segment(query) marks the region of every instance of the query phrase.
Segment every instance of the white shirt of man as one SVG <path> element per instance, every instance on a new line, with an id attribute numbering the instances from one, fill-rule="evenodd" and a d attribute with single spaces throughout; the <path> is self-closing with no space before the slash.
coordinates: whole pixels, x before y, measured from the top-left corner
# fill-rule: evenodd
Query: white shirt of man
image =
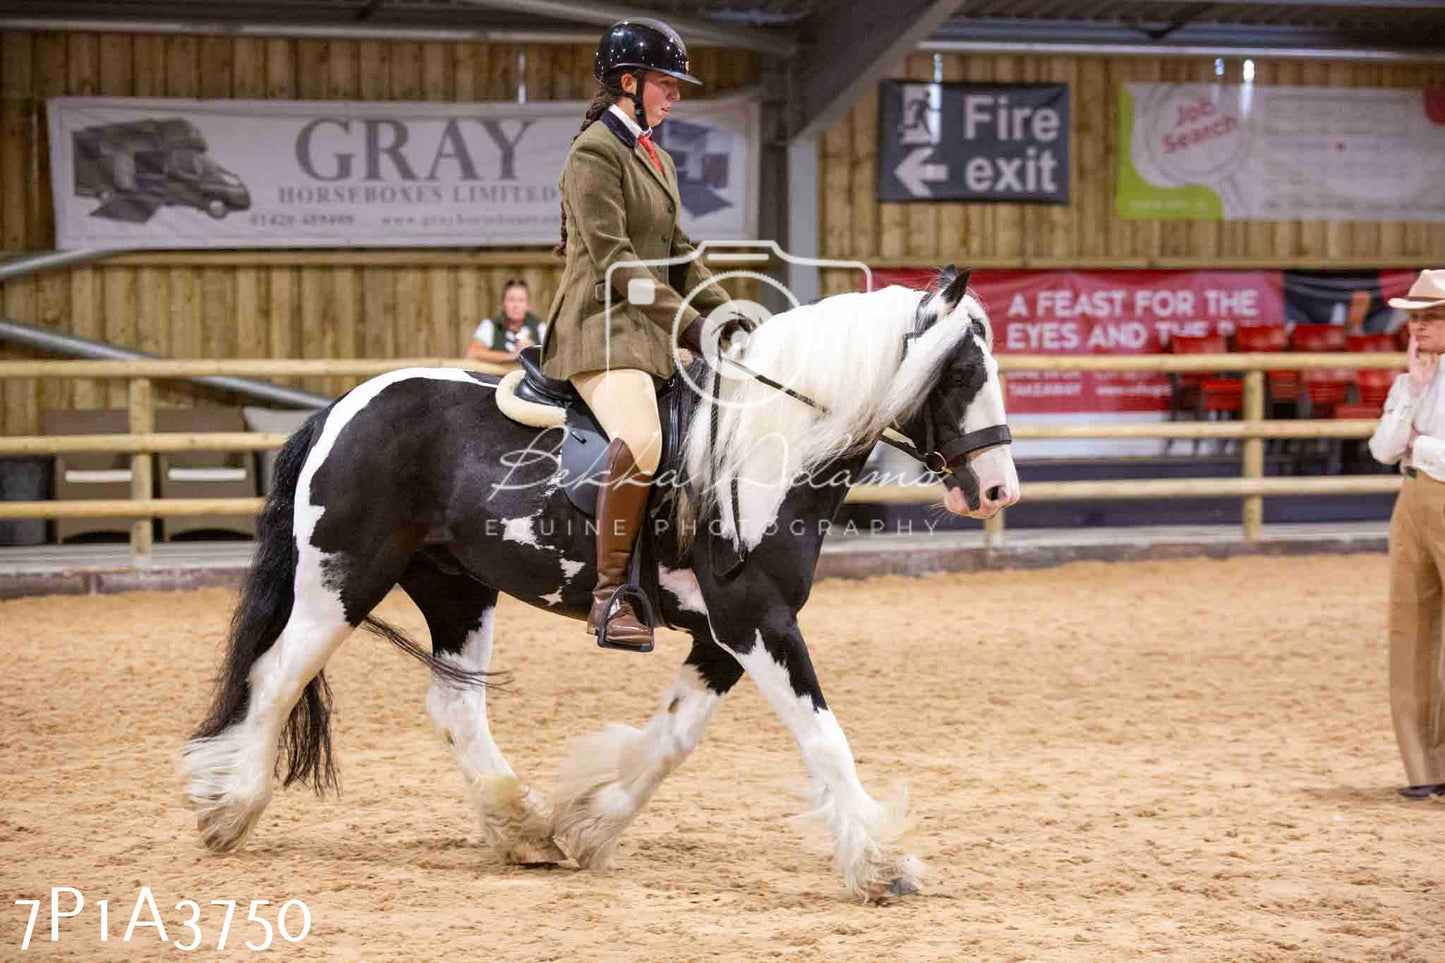
<path id="1" fill-rule="evenodd" d="M 1399 462 L 1402 470 L 1411 466 L 1439 481 L 1445 482 L 1445 369 L 1438 371 L 1419 399 L 1410 399 L 1408 373 L 1397 376 L 1385 403 L 1383 416 L 1369 442 L 1370 451 L 1378 461 L 1388 464 Z M 1413 445 L 1408 444 L 1412 425 L 1419 434 Z"/>

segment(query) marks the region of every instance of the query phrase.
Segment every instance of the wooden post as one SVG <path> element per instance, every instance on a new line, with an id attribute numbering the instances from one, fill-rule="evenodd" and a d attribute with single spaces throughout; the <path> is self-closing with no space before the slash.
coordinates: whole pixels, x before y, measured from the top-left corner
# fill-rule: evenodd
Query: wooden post
<path id="1" fill-rule="evenodd" d="M 1000 542 L 1005 529 L 1005 518 L 1006 510 L 1000 510 L 993 516 L 984 521 L 984 543 L 986 547 L 992 547 Z"/>
<path id="2" fill-rule="evenodd" d="M 1264 417 L 1265 375 L 1263 371 L 1255 370 L 1246 373 L 1244 383 L 1243 416 L 1247 423 L 1258 424 Z M 1264 472 L 1264 439 L 1254 435 L 1243 442 L 1243 460 L 1242 473 L 1245 478 L 1261 478 Z M 1261 531 L 1263 496 L 1253 495 L 1243 499 L 1243 538 L 1248 541 L 1258 540 Z"/>
<path id="3" fill-rule="evenodd" d="M 148 433 L 154 431 L 154 414 L 152 384 L 147 378 L 133 378 L 129 384 L 129 428 L 132 433 Z M 141 568 L 150 564 L 153 538 L 152 532 L 153 520 L 149 516 L 138 518 L 132 523 L 130 539 L 134 565 Z M 148 452 L 136 452 L 131 456 L 132 494 L 133 499 L 149 501 L 152 497 L 152 455 Z"/>
<path id="4" fill-rule="evenodd" d="M 1002 509 L 993 516 L 985 520 L 984 527 L 984 541 L 985 547 L 992 547 L 1002 541 L 1002 537 L 1005 529 L 1005 518 L 1006 510 Z M 997 376 L 999 384 L 1000 397 L 1006 401 L 1008 394 L 1007 374 L 999 372 Z"/>

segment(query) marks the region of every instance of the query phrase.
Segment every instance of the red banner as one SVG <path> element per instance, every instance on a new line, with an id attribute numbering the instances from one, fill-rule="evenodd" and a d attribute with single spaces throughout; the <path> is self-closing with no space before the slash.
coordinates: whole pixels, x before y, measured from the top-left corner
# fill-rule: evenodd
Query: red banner
<path id="1" fill-rule="evenodd" d="M 1157 271 L 977 271 L 972 273 L 970 288 L 984 303 L 994 327 L 995 354 L 1021 353 L 1049 355 L 1143 354 L 1164 352 L 1172 335 L 1230 334 L 1236 326 L 1286 321 L 1283 278 L 1281 272 Z M 1170 407 L 1171 384 L 1168 375 L 1138 372 L 1012 372 L 1008 374 L 1006 406 L 1011 413 L 1163 411 Z M 935 270 L 874 270 L 874 287 L 896 284 L 922 289 L 934 281 Z"/>

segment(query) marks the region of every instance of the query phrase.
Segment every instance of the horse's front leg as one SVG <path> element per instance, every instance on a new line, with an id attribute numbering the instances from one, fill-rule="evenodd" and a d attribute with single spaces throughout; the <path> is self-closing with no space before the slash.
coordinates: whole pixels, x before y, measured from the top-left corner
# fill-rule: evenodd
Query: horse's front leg
<path id="1" fill-rule="evenodd" d="M 793 734 L 812 780 L 815 807 L 813 814 L 821 819 L 832 835 L 835 866 L 842 872 L 847 890 L 862 899 L 873 900 L 916 893 L 923 866 L 917 858 L 894 851 L 889 843 L 906 829 L 906 800 L 879 803 L 862 787 L 847 739 L 833 712 L 827 706 L 797 623 L 789 618 L 787 625 L 728 626 L 728 637 L 718 641 L 731 652 Z"/>
<path id="2" fill-rule="evenodd" d="M 613 855 L 622 833 L 644 806 L 662 781 L 690 755 L 719 702 L 741 676 L 742 669 L 704 633 L 695 636 L 693 647 L 672 683 L 663 691 L 656 711 L 642 729 L 614 723 L 605 730 L 576 740 L 569 746 L 554 797 L 553 836 L 583 868 L 605 868 Z"/>

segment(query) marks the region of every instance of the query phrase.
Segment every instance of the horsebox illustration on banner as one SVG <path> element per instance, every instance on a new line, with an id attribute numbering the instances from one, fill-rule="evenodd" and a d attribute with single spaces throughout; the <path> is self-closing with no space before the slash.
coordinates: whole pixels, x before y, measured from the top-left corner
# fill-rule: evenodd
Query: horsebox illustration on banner
<path id="1" fill-rule="evenodd" d="M 238 176 L 208 156 L 208 143 L 194 124 L 181 117 L 96 125 L 73 132 L 75 196 L 95 198 L 101 202 L 90 216 L 145 224 L 162 205 L 193 207 L 218 220 L 233 211 L 247 210 L 251 203 L 249 190 Z"/>

